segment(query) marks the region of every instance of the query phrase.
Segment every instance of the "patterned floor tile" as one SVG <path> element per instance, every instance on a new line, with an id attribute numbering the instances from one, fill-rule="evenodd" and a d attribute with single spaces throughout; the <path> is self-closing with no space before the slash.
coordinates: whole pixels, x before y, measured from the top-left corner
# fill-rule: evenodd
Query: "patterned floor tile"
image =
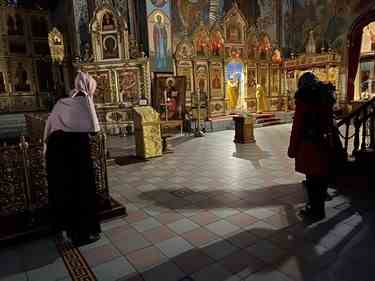
<path id="1" fill-rule="evenodd" d="M 161 263 L 165 262 L 169 259 L 168 258 L 162 254 L 158 248 L 151 246 L 132 253 L 128 255 L 127 254 L 127 258 L 130 262 L 136 269 L 139 272 L 143 272 L 161 264 Z"/>
<path id="2" fill-rule="evenodd" d="M 136 230 L 142 233 L 143 232 L 156 228 L 161 226 L 161 225 L 156 219 L 152 218 L 147 218 L 147 219 L 140 221 L 137 222 L 131 225 L 136 229 Z"/>
<path id="3" fill-rule="evenodd" d="M 215 222 L 206 226 L 208 230 L 220 236 L 224 236 L 239 230 L 239 227 L 232 224 L 224 220 L 220 220 L 220 221 Z"/>
<path id="4" fill-rule="evenodd" d="M 244 228 L 258 221 L 258 219 L 244 213 L 238 213 L 240 214 L 233 215 L 226 218 L 225 220 L 229 222 L 234 225 Z"/>
<path id="5" fill-rule="evenodd" d="M 163 253 L 164 254 L 170 258 L 173 258 L 190 250 L 193 249 L 193 246 L 181 237 L 177 237 L 167 240 L 158 243 L 154 245 L 159 248 Z"/>
<path id="6" fill-rule="evenodd" d="M 215 241 L 208 244 L 200 248 L 206 254 L 212 258 L 216 260 L 220 260 L 225 257 L 238 250 L 238 247 L 237 247 L 230 243 L 224 240 L 219 240 L 221 241 Z"/>
<path id="7" fill-rule="evenodd" d="M 229 272 L 219 264 L 213 264 L 196 273 L 192 275 L 192 278 L 196 281 L 209 281 L 213 280 L 218 281 L 225 281 L 232 277 L 232 274 Z"/>
<path id="8" fill-rule="evenodd" d="M 189 218 L 189 219 L 198 224 L 202 226 L 204 226 L 220 220 L 221 219 L 213 214 L 213 213 L 205 211 L 200 211 L 195 215 Z"/>
<path id="9" fill-rule="evenodd" d="M 94 272 L 98 280 L 99 281 L 116 281 L 121 278 L 124 278 L 135 273 L 135 270 L 130 264 L 124 257 L 120 257 L 116 259 L 93 268 L 93 272 Z"/>
<path id="10" fill-rule="evenodd" d="M 111 245 L 107 243 L 107 245 L 100 246 L 95 248 L 88 249 L 83 251 L 81 251 L 82 255 L 84 256 L 88 264 L 92 267 L 105 263 L 114 259 L 120 256 L 120 252 Z"/>
<path id="11" fill-rule="evenodd" d="M 165 226 L 160 226 L 162 227 L 155 228 L 149 231 L 144 232 L 143 234 L 145 238 L 154 244 L 156 244 L 163 241 L 168 240 L 177 236 L 177 234 L 172 231 L 167 227 Z"/>
<path id="12" fill-rule="evenodd" d="M 155 216 L 155 219 L 159 221 L 161 224 L 166 225 L 177 221 L 184 218 L 183 216 L 177 213 L 171 212 L 166 212 L 168 213 L 163 213 L 157 216 Z"/>
<path id="13" fill-rule="evenodd" d="M 212 241 L 220 239 L 220 237 L 216 235 L 209 231 L 205 228 L 200 227 L 188 232 L 181 234 L 181 236 L 193 245 L 198 247 L 207 244 Z"/>
<path id="14" fill-rule="evenodd" d="M 175 233 L 180 234 L 191 231 L 197 228 L 199 228 L 199 225 L 195 223 L 188 219 L 184 218 L 173 223 L 167 225 L 170 229 L 174 231 Z"/>
<path id="15" fill-rule="evenodd" d="M 182 280 L 185 276 L 185 275 L 175 264 L 171 262 L 167 262 L 150 270 L 143 273 L 142 275 L 145 280 L 146 281 L 154 281 L 158 280 L 169 281 L 177 281 Z"/>
<path id="16" fill-rule="evenodd" d="M 197 249 L 193 249 L 174 258 L 173 261 L 183 272 L 187 274 L 191 274 L 201 270 L 202 269 L 209 265 L 214 263 L 214 260 L 207 255 L 201 251 Z"/>

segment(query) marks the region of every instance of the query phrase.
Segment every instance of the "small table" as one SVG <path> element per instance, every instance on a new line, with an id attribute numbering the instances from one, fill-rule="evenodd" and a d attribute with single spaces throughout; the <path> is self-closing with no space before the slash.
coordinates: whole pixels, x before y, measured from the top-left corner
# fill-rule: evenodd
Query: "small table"
<path id="1" fill-rule="evenodd" d="M 235 133 L 234 142 L 243 144 L 250 143 L 255 143 L 253 123 L 253 118 L 252 116 L 248 117 L 240 116 L 234 116 L 233 119 L 235 123 Z"/>

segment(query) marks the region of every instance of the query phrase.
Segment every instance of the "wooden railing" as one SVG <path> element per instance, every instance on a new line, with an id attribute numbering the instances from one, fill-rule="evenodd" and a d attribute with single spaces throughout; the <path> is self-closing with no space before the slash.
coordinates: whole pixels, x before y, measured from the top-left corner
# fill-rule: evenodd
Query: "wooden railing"
<path id="1" fill-rule="evenodd" d="M 344 142 L 344 147 L 345 151 L 349 154 L 349 150 L 352 146 L 351 154 L 354 155 L 360 151 L 371 151 L 375 150 L 375 97 L 372 97 L 371 99 L 365 102 L 357 108 L 350 113 L 343 117 L 337 124 Z"/>

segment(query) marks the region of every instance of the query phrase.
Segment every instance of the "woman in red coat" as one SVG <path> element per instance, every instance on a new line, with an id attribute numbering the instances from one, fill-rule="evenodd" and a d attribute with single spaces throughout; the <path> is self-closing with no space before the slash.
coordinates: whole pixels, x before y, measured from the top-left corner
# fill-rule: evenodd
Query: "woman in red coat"
<path id="1" fill-rule="evenodd" d="M 307 72 L 301 76 L 298 85 L 298 89 L 295 95 L 295 100 L 296 104 L 295 113 L 288 152 L 288 156 L 295 159 L 295 168 L 297 172 L 305 174 L 308 199 L 305 209 L 301 211 L 301 215 L 307 218 L 315 221 L 323 219 L 325 216 L 324 202 L 326 197 L 328 184 L 333 171 L 333 164 L 332 149 L 330 142 L 334 127 L 333 112 L 333 106 L 335 102 L 335 88 L 330 84 L 324 84 L 317 79 L 314 74 Z"/>

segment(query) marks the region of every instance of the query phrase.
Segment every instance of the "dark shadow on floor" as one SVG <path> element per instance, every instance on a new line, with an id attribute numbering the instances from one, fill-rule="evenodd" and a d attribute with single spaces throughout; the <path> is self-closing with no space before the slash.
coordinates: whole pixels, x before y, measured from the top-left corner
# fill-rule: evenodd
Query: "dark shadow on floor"
<path id="1" fill-rule="evenodd" d="M 303 203 L 304 199 L 298 200 L 292 204 L 282 202 L 277 200 L 278 196 L 288 195 L 287 189 L 295 190 L 297 184 L 272 186 L 261 190 L 230 192 L 239 198 L 245 198 L 249 200 L 231 201 L 229 196 L 225 202 L 225 194 L 229 194 L 226 190 L 202 191 L 197 193 L 214 199 L 205 201 L 205 210 L 211 210 L 217 208 L 251 208 L 276 206 L 281 207 L 289 225 L 284 228 L 278 230 L 259 228 L 252 228 L 251 232 L 260 238 L 264 238 L 268 241 L 273 242 L 285 250 L 284 254 L 268 264 L 245 251 L 236 251 L 228 255 L 223 261 L 227 270 L 233 275 L 241 274 L 245 270 L 252 273 L 254 279 L 242 279 L 245 280 L 257 280 L 256 275 L 261 280 L 285 280 L 272 271 L 280 270 L 292 280 L 313 281 L 353 281 L 357 280 L 366 281 L 372 281 L 375 274 L 375 266 L 363 271 L 363 252 L 366 243 L 372 247 L 375 243 L 373 238 L 375 222 L 375 215 L 367 210 L 364 212 L 360 204 L 351 204 L 340 206 L 341 211 L 321 222 L 310 225 L 300 221 L 297 216 L 293 204 L 298 203 Z M 193 265 L 195 260 L 203 255 L 206 257 L 207 252 L 215 252 L 215 248 L 223 247 L 229 241 L 246 241 L 247 231 L 243 231 L 224 240 L 199 249 L 189 251 L 173 259 L 178 265 L 180 260 L 184 261 L 182 268 L 186 265 L 186 260 L 190 260 Z M 155 200 L 155 205 L 174 210 L 183 210 L 192 206 L 177 206 L 173 201 L 163 202 Z M 369 229 L 363 228 L 364 224 L 344 223 L 360 213 L 364 221 L 370 223 Z M 151 200 L 166 192 L 166 190 L 157 190 L 143 193 L 140 198 Z M 157 274 L 164 265 L 160 265 L 145 273 L 145 280 L 153 280 L 149 277 Z M 362 271 L 349 274 L 341 274 L 349 270 L 354 267 Z M 215 277 L 215 281 L 223 281 L 231 277 L 224 275 Z M 221 193 L 224 197 L 215 201 L 214 195 L 220 196 Z M 340 231 L 340 227 L 344 229 L 339 236 L 332 233 Z M 374 259 L 367 258 L 367 262 L 375 264 Z M 169 191 L 173 193 L 179 195 L 178 191 Z M 357 261 L 356 265 L 352 265 L 351 261 Z M 297 272 L 293 268 L 293 262 L 296 266 Z M 198 202 L 197 207 L 202 208 Z M 354 277 L 361 275 L 360 279 Z M 190 272 L 185 272 L 188 277 Z"/>
<path id="2" fill-rule="evenodd" d="M 262 150 L 257 144 L 249 145 L 236 144 L 236 151 L 233 153 L 233 157 L 245 160 L 249 160 L 256 169 L 258 169 L 262 168 L 260 161 L 261 160 L 267 159 L 271 157 L 272 153 L 265 151 Z"/>

